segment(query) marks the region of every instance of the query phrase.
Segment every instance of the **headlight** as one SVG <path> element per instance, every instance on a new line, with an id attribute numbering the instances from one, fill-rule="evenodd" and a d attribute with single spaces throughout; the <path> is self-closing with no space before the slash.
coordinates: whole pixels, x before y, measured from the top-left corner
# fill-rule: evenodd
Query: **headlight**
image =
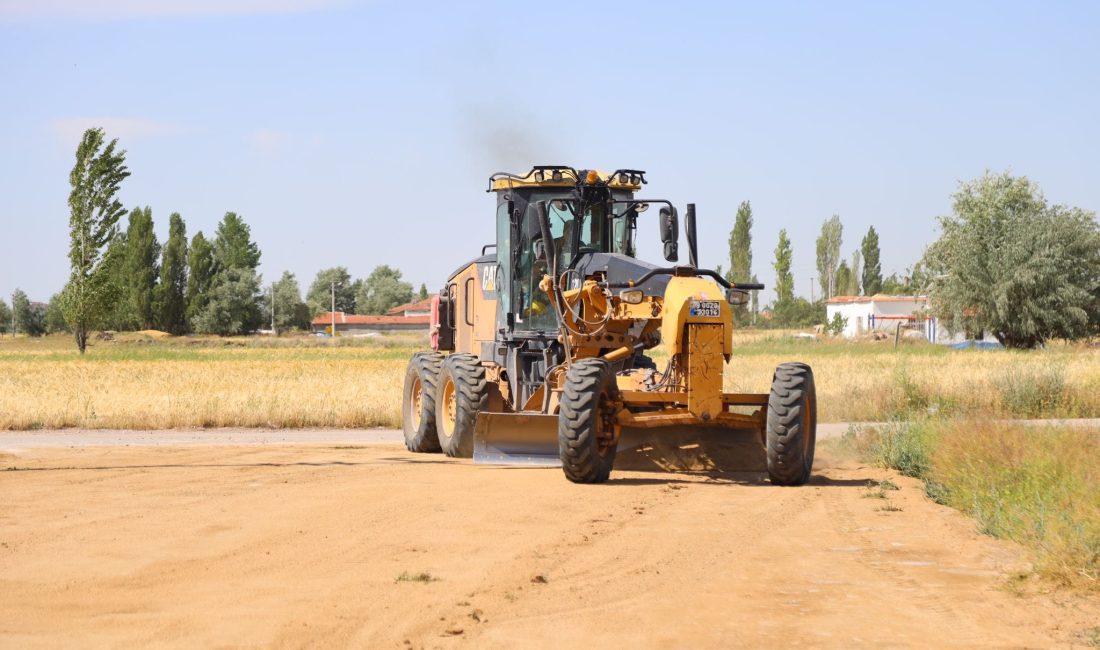
<path id="1" fill-rule="evenodd" d="M 619 297 L 622 302 L 629 304 L 639 304 L 643 302 L 644 298 L 644 292 L 640 289 L 627 289 L 620 292 Z"/>

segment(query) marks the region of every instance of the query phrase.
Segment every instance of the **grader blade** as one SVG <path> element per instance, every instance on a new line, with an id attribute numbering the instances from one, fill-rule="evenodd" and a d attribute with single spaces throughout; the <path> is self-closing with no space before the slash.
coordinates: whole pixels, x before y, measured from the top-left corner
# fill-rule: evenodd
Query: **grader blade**
<path id="1" fill-rule="evenodd" d="M 474 463 L 483 464 L 530 465 L 552 467 L 560 467 L 558 440 L 558 415 L 514 413 L 482 413 L 478 414 L 474 431 Z"/>
<path id="2" fill-rule="evenodd" d="M 708 426 L 671 426 L 655 428 L 622 428 L 614 469 L 632 471 L 674 472 L 681 471 L 758 472 L 766 469 L 765 453 L 758 431 Z"/>

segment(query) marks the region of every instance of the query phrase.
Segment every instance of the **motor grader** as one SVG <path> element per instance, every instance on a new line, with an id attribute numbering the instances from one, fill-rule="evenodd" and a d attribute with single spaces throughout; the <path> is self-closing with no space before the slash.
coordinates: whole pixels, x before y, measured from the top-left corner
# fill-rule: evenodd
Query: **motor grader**
<path id="1" fill-rule="evenodd" d="M 744 304 L 760 284 L 733 283 L 698 264 L 694 204 L 688 204 L 684 216 L 689 263 L 679 265 L 679 215 L 671 201 L 635 197 L 647 180 L 643 170 L 621 169 L 609 173 L 546 164 L 523 174 L 493 173 L 488 190 L 496 195 L 496 242 L 483 247 L 481 256 L 457 269 L 431 302 L 431 350 L 415 354 L 408 365 L 403 392 L 403 426 L 407 449 L 414 452 L 438 452 L 488 463 L 560 464 L 569 481 L 596 484 L 608 480 L 619 449 L 674 432 L 748 432 L 773 484 L 798 485 L 810 478 L 815 445 L 816 403 L 813 372 L 805 363 L 785 363 L 777 366 L 769 395 L 723 392 L 723 373 L 733 354 L 733 306 Z M 667 267 L 636 259 L 636 236 L 643 213 L 655 206 Z"/>

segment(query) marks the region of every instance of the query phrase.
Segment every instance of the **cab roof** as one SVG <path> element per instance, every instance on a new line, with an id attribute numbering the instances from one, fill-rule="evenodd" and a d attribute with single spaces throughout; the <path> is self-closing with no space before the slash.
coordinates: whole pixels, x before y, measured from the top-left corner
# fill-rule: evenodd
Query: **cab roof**
<path id="1" fill-rule="evenodd" d="M 639 190 L 646 182 L 645 171 L 622 169 L 609 173 L 598 170 L 578 170 L 565 166 L 547 165 L 549 166 L 536 166 L 523 175 L 504 172 L 495 173 L 490 178 L 490 191 L 501 191 L 519 188 L 554 188 L 558 187 L 569 188 L 576 186 L 580 180 L 590 184 L 606 184 L 609 188 L 634 192 Z"/>

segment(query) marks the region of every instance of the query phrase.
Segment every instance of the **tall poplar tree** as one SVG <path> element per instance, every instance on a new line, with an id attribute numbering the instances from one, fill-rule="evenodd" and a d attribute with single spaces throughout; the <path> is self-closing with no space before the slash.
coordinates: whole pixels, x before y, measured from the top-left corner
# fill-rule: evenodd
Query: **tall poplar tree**
<path id="1" fill-rule="evenodd" d="M 836 295 L 837 286 L 836 277 L 840 262 L 840 251 L 842 243 L 842 232 L 843 228 L 839 216 L 835 214 L 823 223 L 820 234 L 816 242 L 817 260 L 817 268 L 824 298 L 828 299 Z"/>
<path id="2" fill-rule="evenodd" d="M 126 235 L 125 258 L 124 265 L 130 325 L 142 329 L 151 329 L 155 326 L 156 314 L 154 293 L 159 272 L 159 263 L 160 247 L 155 234 L 151 209 L 147 206 L 143 209 L 139 207 L 131 211 Z"/>
<path id="3" fill-rule="evenodd" d="M 775 252 L 775 260 L 773 264 L 776 274 L 776 280 L 775 289 L 777 297 L 777 304 L 790 303 L 794 298 L 794 280 L 791 272 L 792 254 L 791 243 L 785 229 L 780 229 L 778 242 Z"/>
<path id="4" fill-rule="evenodd" d="M 177 213 L 173 213 L 170 217 L 169 237 L 164 247 L 161 265 L 160 282 L 157 286 L 156 301 L 159 328 L 179 336 L 187 331 L 186 305 L 187 269 L 187 249 L 186 228 L 183 218 Z"/>
<path id="5" fill-rule="evenodd" d="M 186 317 L 189 323 L 205 308 L 209 290 L 213 279 L 215 265 L 212 246 L 199 230 L 192 239 L 188 254 L 188 274 L 185 297 L 186 301 Z"/>
<path id="6" fill-rule="evenodd" d="M 70 174 L 71 191 L 69 196 L 70 222 L 70 277 L 64 291 L 62 311 L 73 332 L 79 352 L 85 353 L 88 332 L 100 322 L 105 311 L 114 298 L 107 259 L 108 246 L 117 233 L 117 222 L 125 210 L 116 196 L 121 182 L 131 174 L 125 166 L 125 150 L 117 150 L 117 138 L 104 146 L 104 132 L 100 127 L 85 130 L 76 153 L 76 162 Z"/>
<path id="7" fill-rule="evenodd" d="M 845 294 L 855 296 L 861 295 L 861 289 L 862 257 L 860 249 L 856 248 L 852 253 L 851 270 L 851 275 L 849 284 L 845 289 Z"/>
<path id="8" fill-rule="evenodd" d="M 861 248 L 863 261 L 862 280 L 862 287 L 864 295 L 872 296 L 882 292 L 883 282 L 880 261 L 879 236 L 872 225 L 862 241 Z"/>
<path id="9" fill-rule="evenodd" d="M 749 282 L 752 274 L 751 230 L 753 223 L 753 216 L 750 201 L 744 201 L 739 206 L 736 214 L 734 226 L 729 237 L 729 247 L 730 267 L 728 272 L 727 279 L 732 282 Z"/>
<path id="10" fill-rule="evenodd" d="M 255 271 L 259 264 L 261 254 L 256 243 L 251 240 L 250 227 L 235 212 L 227 212 L 218 226 L 213 244 L 213 250 L 216 263 L 216 272 L 228 268 Z"/>
<path id="11" fill-rule="evenodd" d="M 750 282 L 752 274 L 751 230 L 753 223 L 753 217 L 750 201 L 743 201 L 739 206 L 736 214 L 734 226 L 729 237 L 729 246 L 730 268 L 727 274 L 727 280 L 734 282 Z M 749 306 L 743 305 L 732 308 L 737 322 L 743 322 L 749 310 Z"/>

